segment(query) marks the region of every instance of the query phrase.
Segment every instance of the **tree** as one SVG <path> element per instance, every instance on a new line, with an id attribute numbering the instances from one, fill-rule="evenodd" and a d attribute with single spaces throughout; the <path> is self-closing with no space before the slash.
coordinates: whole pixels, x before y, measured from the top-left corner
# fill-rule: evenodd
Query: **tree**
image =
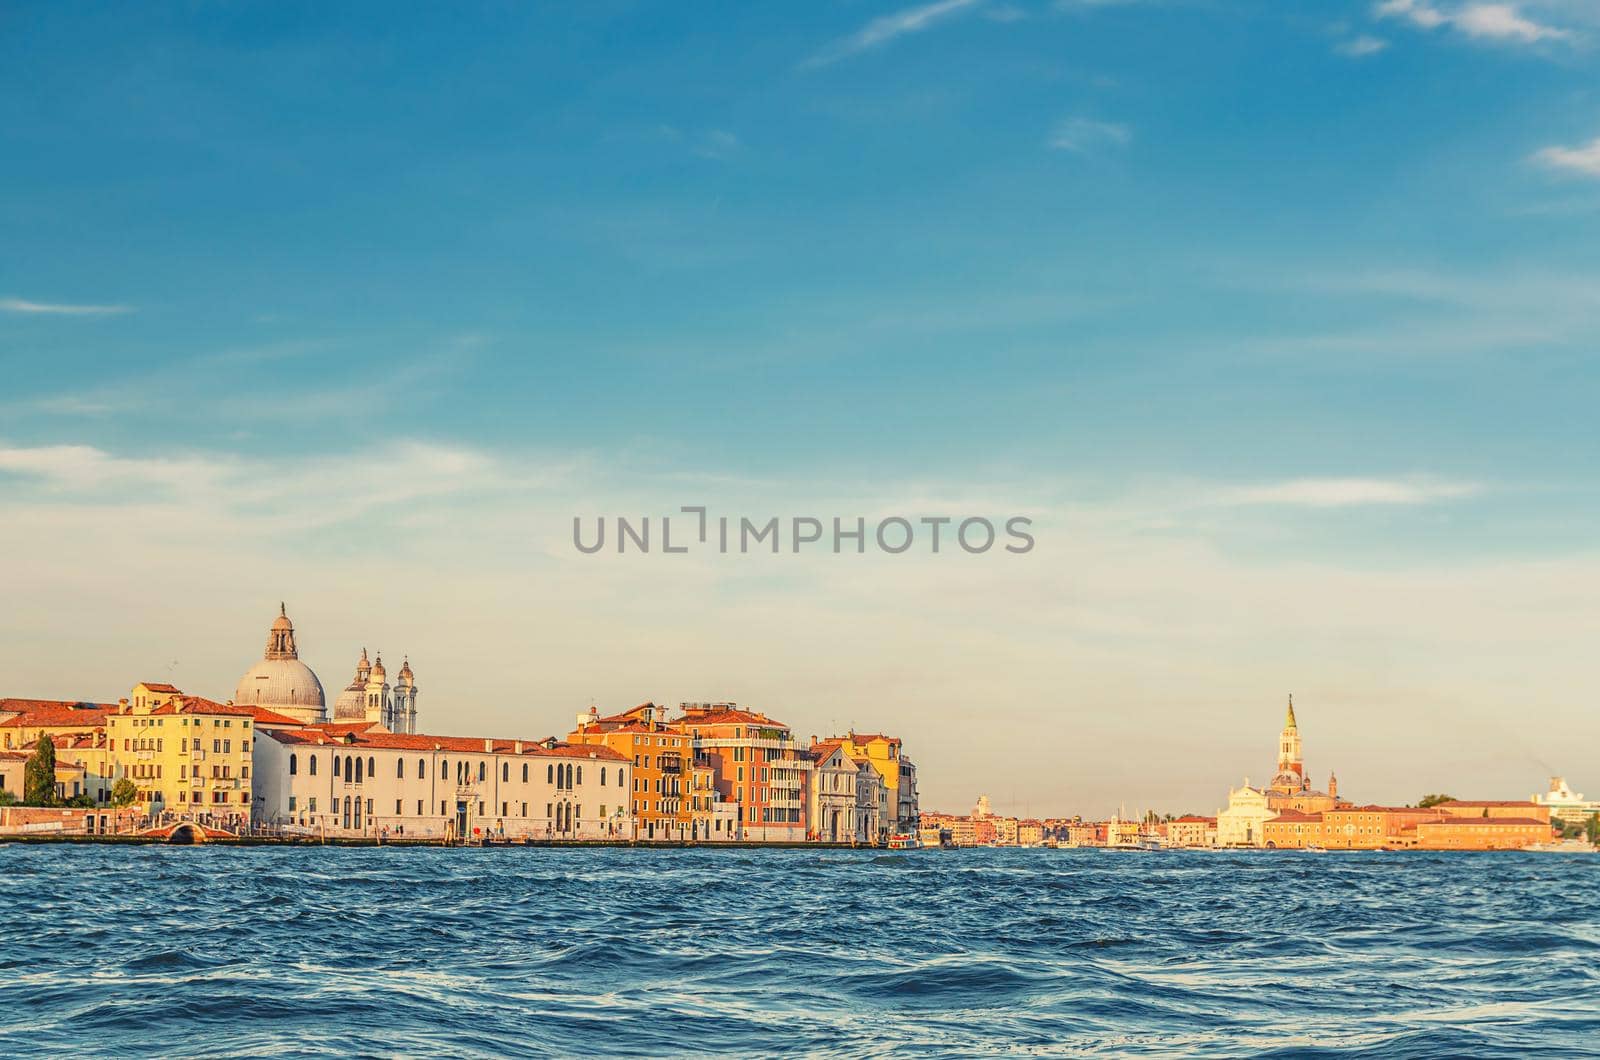
<path id="1" fill-rule="evenodd" d="M 53 739 L 47 734 L 42 734 L 35 751 L 26 762 L 24 774 L 24 803 L 34 806 L 50 806 L 56 803 L 55 777 L 56 757 Z"/>
<path id="2" fill-rule="evenodd" d="M 1418 808 L 1427 809 L 1442 803 L 1456 801 L 1453 795 L 1439 793 L 1441 794 L 1429 794 L 1424 796 L 1417 804 Z"/>
<path id="3" fill-rule="evenodd" d="M 96 805 L 94 799 L 86 793 L 81 793 L 68 799 L 63 805 L 75 808 L 92 808 Z"/>
<path id="4" fill-rule="evenodd" d="M 129 779 L 125 777 L 115 781 L 111 790 L 111 802 L 114 807 L 121 808 L 131 805 L 137 797 L 137 786 Z"/>
<path id="5" fill-rule="evenodd" d="M 16 796 L 9 790 L 0 789 L 0 807 L 14 805 L 17 801 Z"/>
<path id="6" fill-rule="evenodd" d="M 1585 833 L 1591 845 L 1600 846 L 1600 814 L 1592 814 L 1588 816 L 1585 825 Z"/>

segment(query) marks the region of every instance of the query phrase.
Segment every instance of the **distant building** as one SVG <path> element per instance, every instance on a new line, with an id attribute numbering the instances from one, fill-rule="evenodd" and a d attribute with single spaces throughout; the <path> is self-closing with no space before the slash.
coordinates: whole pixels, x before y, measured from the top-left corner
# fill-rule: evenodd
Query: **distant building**
<path id="1" fill-rule="evenodd" d="M 693 808 L 688 799 L 689 770 L 695 756 L 691 746 L 691 737 L 666 721 L 666 709 L 648 701 L 618 715 L 601 716 L 595 707 L 577 717 L 576 728 L 566 737 L 570 743 L 608 746 L 633 764 L 630 813 L 637 840 L 681 840 L 699 838 Z"/>
<path id="2" fill-rule="evenodd" d="M 1265 844 L 1264 823 L 1278 814 L 1270 805 L 1267 793 L 1251 786 L 1247 777 L 1240 788 L 1230 790 L 1228 806 L 1217 813 L 1216 845 L 1220 847 L 1258 847 Z"/>
<path id="3" fill-rule="evenodd" d="M 1186 815 L 1167 822 L 1167 845 L 1172 847 L 1193 848 L 1214 846 L 1216 842 L 1217 828 L 1217 818 L 1194 815 Z"/>
<path id="4" fill-rule="evenodd" d="M 803 842 L 807 834 L 807 785 L 813 764 L 806 747 L 796 740 L 788 726 L 759 712 L 743 709 L 732 703 L 681 703 L 681 715 L 669 723 L 672 729 L 689 737 L 694 755 L 715 766 L 720 798 L 737 806 L 741 836 L 746 840 Z"/>
<path id="5" fill-rule="evenodd" d="M 1544 808 L 1549 816 L 1568 824 L 1582 824 L 1590 817 L 1600 812 L 1600 801 L 1589 801 L 1580 793 L 1574 793 L 1564 778 L 1559 776 L 1550 778 L 1549 790 L 1532 796 L 1532 802 Z"/>

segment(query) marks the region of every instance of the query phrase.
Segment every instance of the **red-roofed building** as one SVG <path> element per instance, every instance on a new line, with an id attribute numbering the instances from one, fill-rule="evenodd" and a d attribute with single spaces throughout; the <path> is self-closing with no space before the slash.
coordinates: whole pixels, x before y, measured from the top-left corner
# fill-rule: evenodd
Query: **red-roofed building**
<path id="1" fill-rule="evenodd" d="M 17 749 L 34 742 L 45 733 L 55 736 L 67 733 L 90 731 L 104 724 L 105 718 L 117 710 L 117 705 L 93 702 L 6 698 L 0 700 L 0 749 Z"/>
<path id="2" fill-rule="evenodd" d="M 743 709 L 732 703 L 680 704 L 681 715 L 669 724 L 692 740 L 694 754 L 716 768 L 721 799 L 737 804 L 743 839 L 762 841 L 805 841 L 807 833 L 808 782 L 813 764 L 806 747 L 794 738 L 789 727 L 760 713 Z"/>
<path id="3" fill-rule="evenodd" d="M 631 762 L 609 747 L 546 741 L 390 733 L 375 724 L 310 726 L 263 732 L 257 744 L 257 792 L 261 822 L 317 835 L 464 838 L 488 837 L 570 839 L 631 838 L 629 807 Z"/>

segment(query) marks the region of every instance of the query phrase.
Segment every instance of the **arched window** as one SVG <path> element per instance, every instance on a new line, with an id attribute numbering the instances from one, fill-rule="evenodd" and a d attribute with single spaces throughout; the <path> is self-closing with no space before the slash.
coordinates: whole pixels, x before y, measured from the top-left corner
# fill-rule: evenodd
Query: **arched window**
<path id="1" fill-rule="evenodd" d="M 425 779 L 425 768 L 426 764 L 425 759 L 418 758 L 417 776 L 419 780 Z"/>
<path id="2" fill-rule="evenodd" d="M 547 783 L 553 783 L 554 777 L 554 765 L 547 765 Z"/>
<path id="3" fill-rule="evenodd" d="M 601 767 L 600 771 L 599 782 L 601 786 L 604 786 L 606 782 L 606 767 Z"/>
<path id="4" fill-rule="evenodd" d="M 480 760 L 478 767 L 477 777 L 480 782 L 484 781 L 486 778 L 486 764 L 484 761 Z"/>
<path id="5" fill-rule="evenodd" d="M 566 767 L 566 787 L 570 790 L 573 786 L 573 779 L 574 769 L 573 765 L 569 763 Z"/>
<path id="6" fill-rule="evenodd" d="M 624 771 L 620 766 L 617 773 L 617 782 L 619 787 L 625 786 Z"/>
<path id="7" fill-rule="evenodd" d="M 581 784 L 582 782 L 582 769 L 581 765 L 576 768 L 576 783 Z"/>
<path id="8" fill-rule="evenodd" d="M 369 756 L 367 763 L 367 775 L 370 777 L 374 777 L 376 773 L 375 757 Z"/>
<path id="9" fill-rule="evenodd" d="M 314 754 L 308 760 L 308 773 L 313 776 L 317 775 L 317 760 Z"/>
<path id="10" fill-rule="evenodd" d="M 396 761 L 397 769 L 397 779 L 404 779 L 404 762 L 403 757 L 397 757 Z"/>
<path id="11" fill-rule="evenodd" d="M 333 775 L 336 779 L 340 777 L 340 760 L 339 756 L 335 755 L 332 760 L 333 770 Z"/>
<path id="12" fill-rule="evenodd" d="M 363 762 L 357 757 L 354 764 L 355 771 L 354 776 L 357 783 L 361 782 L 363 777 Z"/>
<path id="13" fill-rule="evenodd" d="M 522 768 L 522 782 L 527 783 L 529 779 L 529 766 L 527 763 L 523 763 Z M 523 816 L 526 816 L 525 812 Z"/>
<path id="14" fill-rule="evenodd" d="M 293 753 L 290 754 L 289 759 L 288 771 L 290 776 L 297 775 L 298 771 L 297 765 L 297 756 Z"/>
<path id="15" fill-rule="evenodd" d="M 509 771 L 509 763 L 502 763 L 502 782 L 508 782 L 510 774 Z"/>

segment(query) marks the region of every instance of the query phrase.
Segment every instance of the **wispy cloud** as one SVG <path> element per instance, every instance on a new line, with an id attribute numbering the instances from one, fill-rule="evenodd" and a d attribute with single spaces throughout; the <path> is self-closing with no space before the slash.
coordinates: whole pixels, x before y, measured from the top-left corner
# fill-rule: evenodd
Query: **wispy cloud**
<path id="1" fill-rule="evenodd" d="M 132 311 L 132 307 L 126 305 L 50 303 L 32 301 L 13 297 L 0 298 L 0 311 L 21 314 L 84 316 L 122 314 Z"/>
<path id="2" fill-rule="evenodd" d="M 1510 3 L 1471 3 L 1449 6 L 1424 0 L 1382 0 L 1372 9 L 1377 17 L 1402 20 L 1424 30 L 1449 27 L 1471 38 L 1493 42 L 1527 44 L 1550 40 L 1569 40 L 1574 36 L 1571 31 L 1538 22 L 1524 15 L 1518 6 Z"/>
<path id="3" fill-rule="evenodd" d="M 828 65 L 857 54 L 882 47 L 903 36 L 926 31 L 938 23 L 982 4 L 985 0 L 940 0 L 934 3 L 905 9 L 870 21 L 855 33 L 832 43 L 801 63 L 801 68 L 814 68 Z"/>
<path id="4" fill-rule="evenodd" d="M 1301 478 L 1222 490 L 1212 498 L 1219 503 L 1235 505 L 1274 505 L 1317 508 L 1335 508 L 1378 505 L 1418 505 L 1473 496 L 1483 491 L 1479 484 L 1467 482 L 1412 480 L 1352 477 L 1348 478 Z"/>
<path id="5" fill-rule="evenodd" d="M 1104 147 L 1118 147 L 1126 145 L 1132 139 L 1132 131 L 1127 125 L 1080 117 L 1075 117 L 1061 122 L 1053 131 L 1047 143 L 1051 148 L 1087 154 Z"/>
<path id="6" fill-rule="evenodd" d="M 1334 50 L 1339 54 L 1353 58 L 1362 58 L 1377 54 L 1387 49 L 1390 45 L 1386 40 L 1368 35 L 1361 35 L 1336 45 Z"/>
<path id="7" fill-rule="evenodd" d="M 1552 146 L 1542 149 L 1533 156 L 1535 161 L 1552 168 L 1571 172 L 1590 177 L 1600 178 L 1600 136 L 1587 144 L 1574 147 Z"/>

